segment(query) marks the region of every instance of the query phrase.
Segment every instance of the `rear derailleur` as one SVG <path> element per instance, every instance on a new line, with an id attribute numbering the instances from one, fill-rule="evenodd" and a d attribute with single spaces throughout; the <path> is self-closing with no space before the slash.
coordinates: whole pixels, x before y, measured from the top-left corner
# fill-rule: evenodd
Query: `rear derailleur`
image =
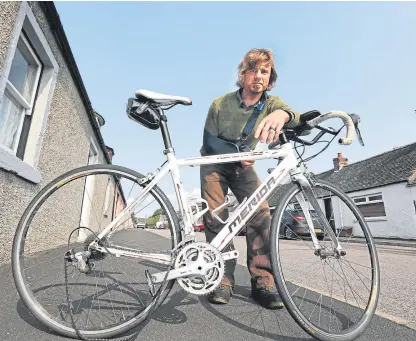
<path id="1" fill-rule="evenodd" d="M 90 235 L 84 242 L 84 251 L 76 252 L 72 249 L 66 252 L 64 258 L 68 263 L 72 263 L 72 265 L 82 273 L 86 274 L 90 272 L 94 269 L 95 265 L 94 261 L 101 260 L 105 258 L 106 254 L 101 252 L 96 249 L 96 246 L 104 246 L 108 245 L 107 241 L 104 237 L 101 241 L 96 241 L 94 235 Z"/>
<path id="2" fill-rule="evenodd" d="M 95 263 L 90 261 L 91 251 L 83 251 L 75 253 L 74 249 L 71 249 L 65 253 L 64 259 L 69 263 L 73 263 L 71 264 L 82 273 L 86 274 L 90 272 L 94 269 L 95 265 Z"/>

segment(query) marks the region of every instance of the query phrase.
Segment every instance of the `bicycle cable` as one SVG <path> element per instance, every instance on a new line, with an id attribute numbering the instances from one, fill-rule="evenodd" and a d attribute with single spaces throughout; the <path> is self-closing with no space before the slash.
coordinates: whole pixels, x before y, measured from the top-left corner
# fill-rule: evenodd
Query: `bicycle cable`
<path id="1" fill-rule="evenodd" d="M 319 155 L 326 150 L 335 138 L 339 133 L 345 126 L 345 123 L 337 132 L 333 137 L 331 140 L 327 141 L 328 140 L 321 141 L 317 141 L 313 144 L 322 143 L 327 143 L 327 145 L 317 153 L 305 159 L 302 158 L 306 150 L 305 144 L 303 142 L 301 146 L 296 146 L 296 143 L 298 143 L 298 141 L 295 141 L 294 148 L 296 152 L 299 157 L 299 166 L 301 162 L 302 163 L 305 163 L 311 160 Z M 298 150 L 302 145 L 303 147 L 303 149 L 302 154 L 299 154 Z"/>
<path id="2" fill-rule="evenodd" d="M 294 146 L 294 148 L 302 163 L 303 161 L 302 156 L 303 156 L 306 150 L 305 144 L 303 142 L 302 145 L 298 147 L 297 148 L 296 143 L 297 143 L 299 142 L 295 141 Z M 301 146 L 303 146 L 303 150 L 301 155 L 300 153 L 299 155 L 298 148 L 302 147 Z"/>
<path id="3" fill-rule="evenodd" d="M 304 162 L 307 162 L 311 160 L 319 155 L 325 151 L 329 146 L 335 138 L 345 126 L 345 123 L 337 132 L 330 141 L 318 141 L 315 143 L 320 143 L 327 142 L 327 144 L 324 148 L 314 155 L 311 156 L 304 160 Z"/>

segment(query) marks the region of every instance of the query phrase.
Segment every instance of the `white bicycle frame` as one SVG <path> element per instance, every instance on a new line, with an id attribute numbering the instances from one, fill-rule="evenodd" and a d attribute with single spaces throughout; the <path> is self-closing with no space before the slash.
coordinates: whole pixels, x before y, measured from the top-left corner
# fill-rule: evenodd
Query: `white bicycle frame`
<path id="1" fill-rule="evenodd" d="M 302 170 L 298 165 L 291 143 L 286 143 L 275 149 L 269 151 L 249 152 L 181 159 L 177 159 L 171 149 L 167 151 L 167 163 L 155 173 L 142 180 L 142 185 L 151 179 L 150 183 L 146 184 L 141 194 L 114 220 L 97 236 L 99 240 L 108 235 L 113 228 L 128 215 L 135 205 L 145 198 L 146 194 L 170 172 L 172 177 L 180 210 L 184 223 L 183 240 L 188 241 L 196 239 L 192 223 L 192 213 L 186 193 L 183 189 L 180 177 L 179 167 L 236 162 L 244 160 L 279 159 L 279 164 L 269 175 L 252 195 L 244 200 L 228 219 L 226 223 L 210 244 L 221 252 L 240 231 L 267 197 L 281 184 L 283 179 L 289 174 L 292 181 L 299 182 L 303 188 L 311 190 L 309 183 Z M 95 248 L 104 253 L 109 252 L 117 256 L 131 257 L 145 259 L 164 264 L 170 264 L 171 256 L 166 254 L 144 253 L 134 249 L 119 249 L 111 247 L 103 248 L 93 242 Z M 194 265 L 180 268 L 180 270 L 170 270 L 167 280 L 185 276 L 201 274 L 207 269 L 198 268 L 198 263 Z M 298 197 L 306 219 L 316 251 L 321 248 L 315 233 L 310 215 L 301 191 Z M 340 251 L 341 247 L 328 224 L 324 228 L 334 241 L 336 248 Z M 323 215 L 312 192 L 308 193 L 304 191 L 313 206 Z M 151 275 L 154 283 L 162 282 L 165 277 L 165 272 Z M 238 251 L 233 251 L 221 254 L 225 260 L 238 257 Z M 324 217 L 324 226 L 326 221 Z"/>

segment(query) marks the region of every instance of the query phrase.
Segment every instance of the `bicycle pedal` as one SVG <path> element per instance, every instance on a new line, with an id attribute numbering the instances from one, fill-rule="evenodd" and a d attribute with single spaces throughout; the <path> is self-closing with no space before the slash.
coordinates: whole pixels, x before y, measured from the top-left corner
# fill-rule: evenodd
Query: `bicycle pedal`
<path id="1" fill-rule="evenodd" d="M 149 291 L 152 297 L 154 297 L 156 292 L 155 289 L 154 283 L 153 283 L 150 272 L 146 268 L 145 273 L 145 274 L 149 288 Z"/>

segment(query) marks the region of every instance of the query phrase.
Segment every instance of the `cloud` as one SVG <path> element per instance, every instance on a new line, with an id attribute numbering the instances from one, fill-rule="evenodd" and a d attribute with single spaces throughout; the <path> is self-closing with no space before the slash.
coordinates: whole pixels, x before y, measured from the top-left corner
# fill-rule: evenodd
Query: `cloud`
<path id="1" fill-rule="evenodd" d="M 174 193 L 172 194 L 168 194 L 167 196 L 170 201 L 173 202 L 177 200 L 176 198 L 176 194 Z"/>
<path id="2" fill-rule="evenodd" d="M 195 188 L 190 192 L 188 192 L 188 196 L 190 199 L 193 198 L 200 198 L 201 196 L 200 188 Z"/>
<path id="3" fill-rule="evenodd" d="M 188 199 L 196 199 L 201 197 L 200 190 L 199 188 L 195 188 L 191 190 L 193 191 L 187 192 L 185 193 L 188 195 Z M 170 193 L 172 194 L 167 194 L 168 199 L 173 202 L 175 202 L 177 201 L 176 194 L 174 193 Z"/>
<path id="4" fill-rule="evenodd" d="M 185 193 L 188 195 L 188 200 L 190 201 L 201 198 L 200 189 L 201 188 L 195 188 L 190 191 Z M 167 194 L 168 199 L 169 199 L 174 207 L 175 210 L 177 210 L 179 206 L 177 201 L 176 194 L 174 193 L 169 193 L 171 194 Z"/>

